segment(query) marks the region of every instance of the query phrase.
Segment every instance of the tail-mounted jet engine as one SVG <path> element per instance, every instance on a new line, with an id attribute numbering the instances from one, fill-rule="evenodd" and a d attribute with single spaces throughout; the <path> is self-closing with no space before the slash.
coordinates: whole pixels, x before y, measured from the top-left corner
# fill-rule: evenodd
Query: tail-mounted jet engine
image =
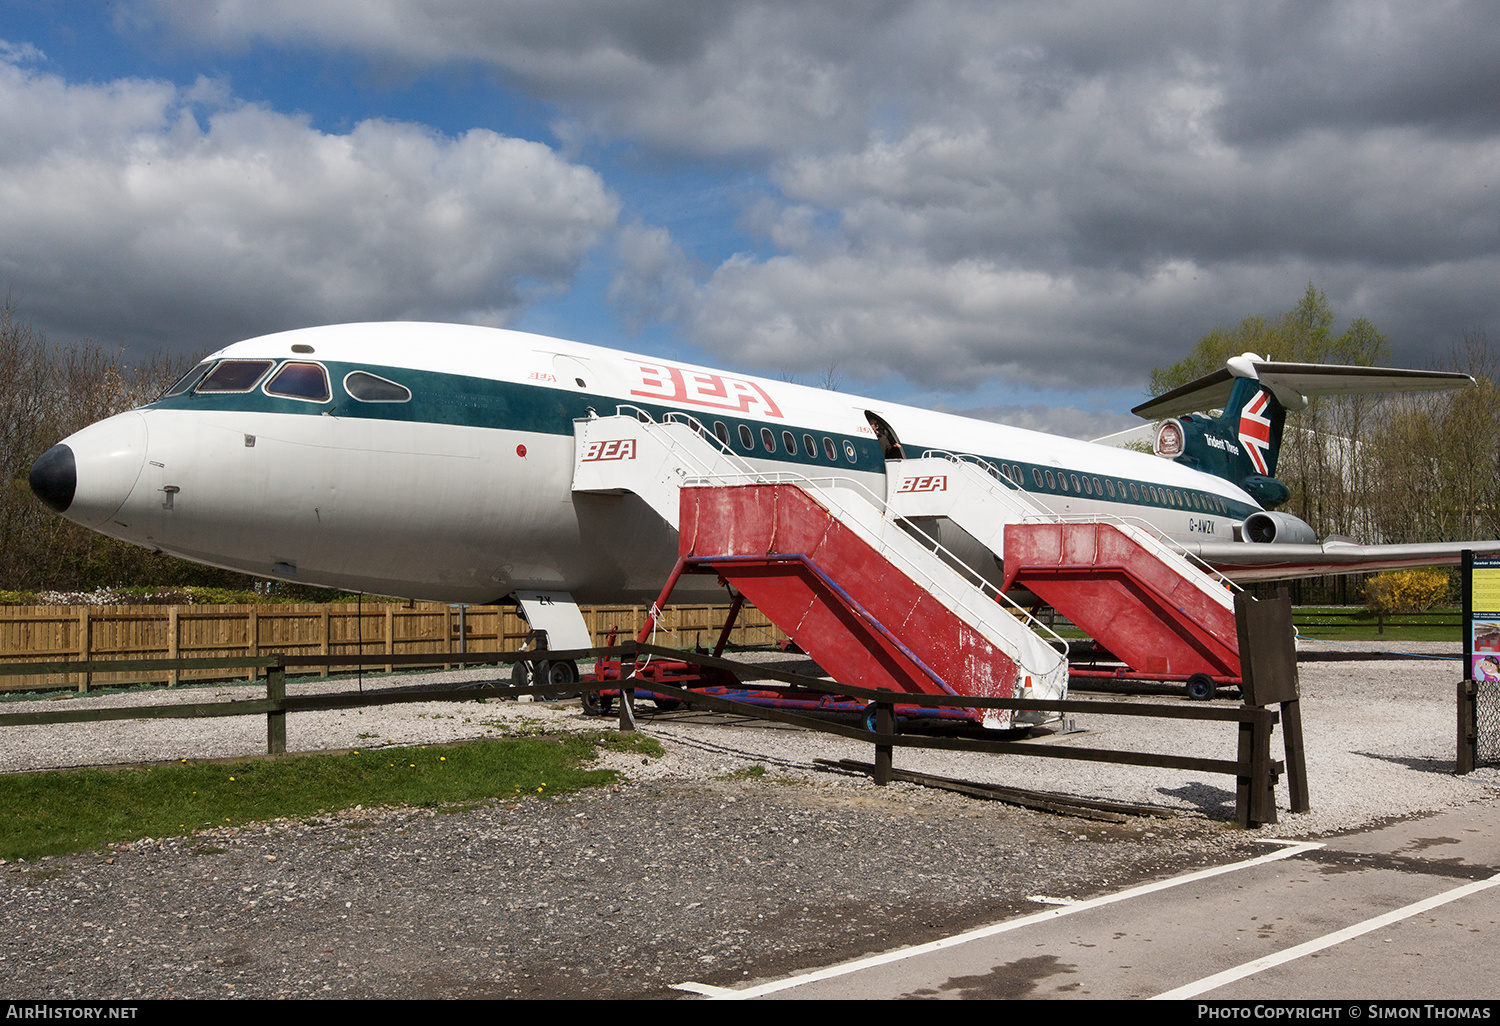
<path id="1" fill-rule="evenodd" d="M 1317 544 L 1318 540 L 1312 527 L 1297 517 L 1281 512 L 1257 512 L 1246 518 L 1242 527 L 1242 536 L 1245 541 L 1260 543 L 1305 544 Z"/>

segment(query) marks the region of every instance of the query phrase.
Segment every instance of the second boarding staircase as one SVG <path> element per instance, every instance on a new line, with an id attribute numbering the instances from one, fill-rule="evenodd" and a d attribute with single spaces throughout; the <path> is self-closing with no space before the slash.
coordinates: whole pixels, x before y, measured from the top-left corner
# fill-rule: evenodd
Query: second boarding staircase
<path id="1" fill-rule="evenodd" d="M 997 468 L 975 458 L 944 453 L 889 464 L 891 506 L 898 515 L 919 521 L 944 516 L 1004 561 L 1004 589 L 1023 586 L 1048 603 L 1135 671 L 1171 680 L 1206 674 L 1223 682 L 1241 675 L 1232 585 L 1205 565 L 1195 562 L 1151 526 L 1117 518 L 1073 518 L 1053 515 Z"/>
<path id="2" fill-rule="evenodd" d="M 740 592 L 841 683 L 871 689 L 984 697 L 1055 699 L 1067 696 L 1066 643 L 923 535 L 910 533 L 883 501 L 850 479 L 761 472 L 729 452 L 692 419 L 673 414 L 659 424 L 642 411 L 622 407 L 621 416 L 576 421 L 575 491 L 636 493 L 679 530 L 679 571 L 717 574 Z M 1001 729 L 1013 725 L 1010 711 L 984 710 L 984 725 Z"/>

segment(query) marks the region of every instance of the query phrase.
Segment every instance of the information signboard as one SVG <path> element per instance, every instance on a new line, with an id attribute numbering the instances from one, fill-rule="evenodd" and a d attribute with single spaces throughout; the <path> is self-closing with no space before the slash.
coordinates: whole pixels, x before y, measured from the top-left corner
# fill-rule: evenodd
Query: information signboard
<path id="1" fill-rule="evenodd" d="M 1463 609 L 1465 660 L 1471 681 L 1500 681 L 1500 555 L 1477 555 L 1465 549 L 1462 562 L 1464 602 Z"/>

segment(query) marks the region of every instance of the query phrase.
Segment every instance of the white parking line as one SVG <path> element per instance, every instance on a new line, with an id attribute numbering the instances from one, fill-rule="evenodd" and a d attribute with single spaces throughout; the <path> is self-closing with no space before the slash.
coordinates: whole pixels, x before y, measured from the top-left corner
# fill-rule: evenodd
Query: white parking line
<path id="1" fill-rule="evenodd" d="M 1500 873 L 1488 879 L 1464 885 L 1403 907 L 1275 954 L 1259 958 L 1156 996 L 1153 1000 L 1169 1000 L 1190 998 L 1262 971 L 1311 954 L 1410 917 L 1500 884 Z"/>
<path id="2" fill-rule="evenodd" d="M 1286 848 L 1267 855 L 1140 886 L 1116 893 L 1038 912 L 1021 918 L 991 925 L 921 945 L 904 948 L 807 973 L 742 989 L 723 988 L 691 981 L 673 985 L 673 989 L 695 993 L 715 999 L 740 1000 L 754 998 L 896 962 L 1096 908 L 1214 877 L 1286 859 L 1324 846 L 1313 842 L 1291 842 L 1267 839 L 1264 843 L 1287 844 Z"/>

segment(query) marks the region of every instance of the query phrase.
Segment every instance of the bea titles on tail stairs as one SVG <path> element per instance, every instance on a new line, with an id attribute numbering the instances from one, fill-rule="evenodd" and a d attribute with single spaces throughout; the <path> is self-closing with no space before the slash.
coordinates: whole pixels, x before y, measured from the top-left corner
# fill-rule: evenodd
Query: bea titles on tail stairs
<path id="1" fill-rule="evenodd" d="M 704 599 L 726 585 L 762 610 L 843 684 L 940 694 L 1058 698 L 1067 690 L 1066 646 L 1003 594 L 1021 586 L 1042 597 L 1136 670 L 1162 680 L 1232 681 L 1240 673 L 1229 588 L 1234 580 L 1457 562 L 1460 550 L 1500 551 L 1500 542 L 1395 546 L 1319 543 L 1305 523 L 1272 509 L 1288 495 L 1274 474 L 1286 413 L 1316 394 L 1471 387 L 1468 376 L 1434 372 L 1276 363 L 1245 354 L 1218 372 L 1136 408 L 1161 424 L 1155 456 L 960 417 L 500 329 L 405 322 L 339 325 L 290 331 L 239 342 L 207 357 L 155 402 L 86 427 L 45 452 L 30 471 L 31 490 L 57 513 L 99 532 L 190 560 L 270 578 L 391 596 L 472 603 L 514 599 L 553 650 L 593 647 L 577 604 Z M 577 670 L 559 662 L 550 671 L 562 680 Z M 989 726 L 1011 725 L 992 710 Z"/>

